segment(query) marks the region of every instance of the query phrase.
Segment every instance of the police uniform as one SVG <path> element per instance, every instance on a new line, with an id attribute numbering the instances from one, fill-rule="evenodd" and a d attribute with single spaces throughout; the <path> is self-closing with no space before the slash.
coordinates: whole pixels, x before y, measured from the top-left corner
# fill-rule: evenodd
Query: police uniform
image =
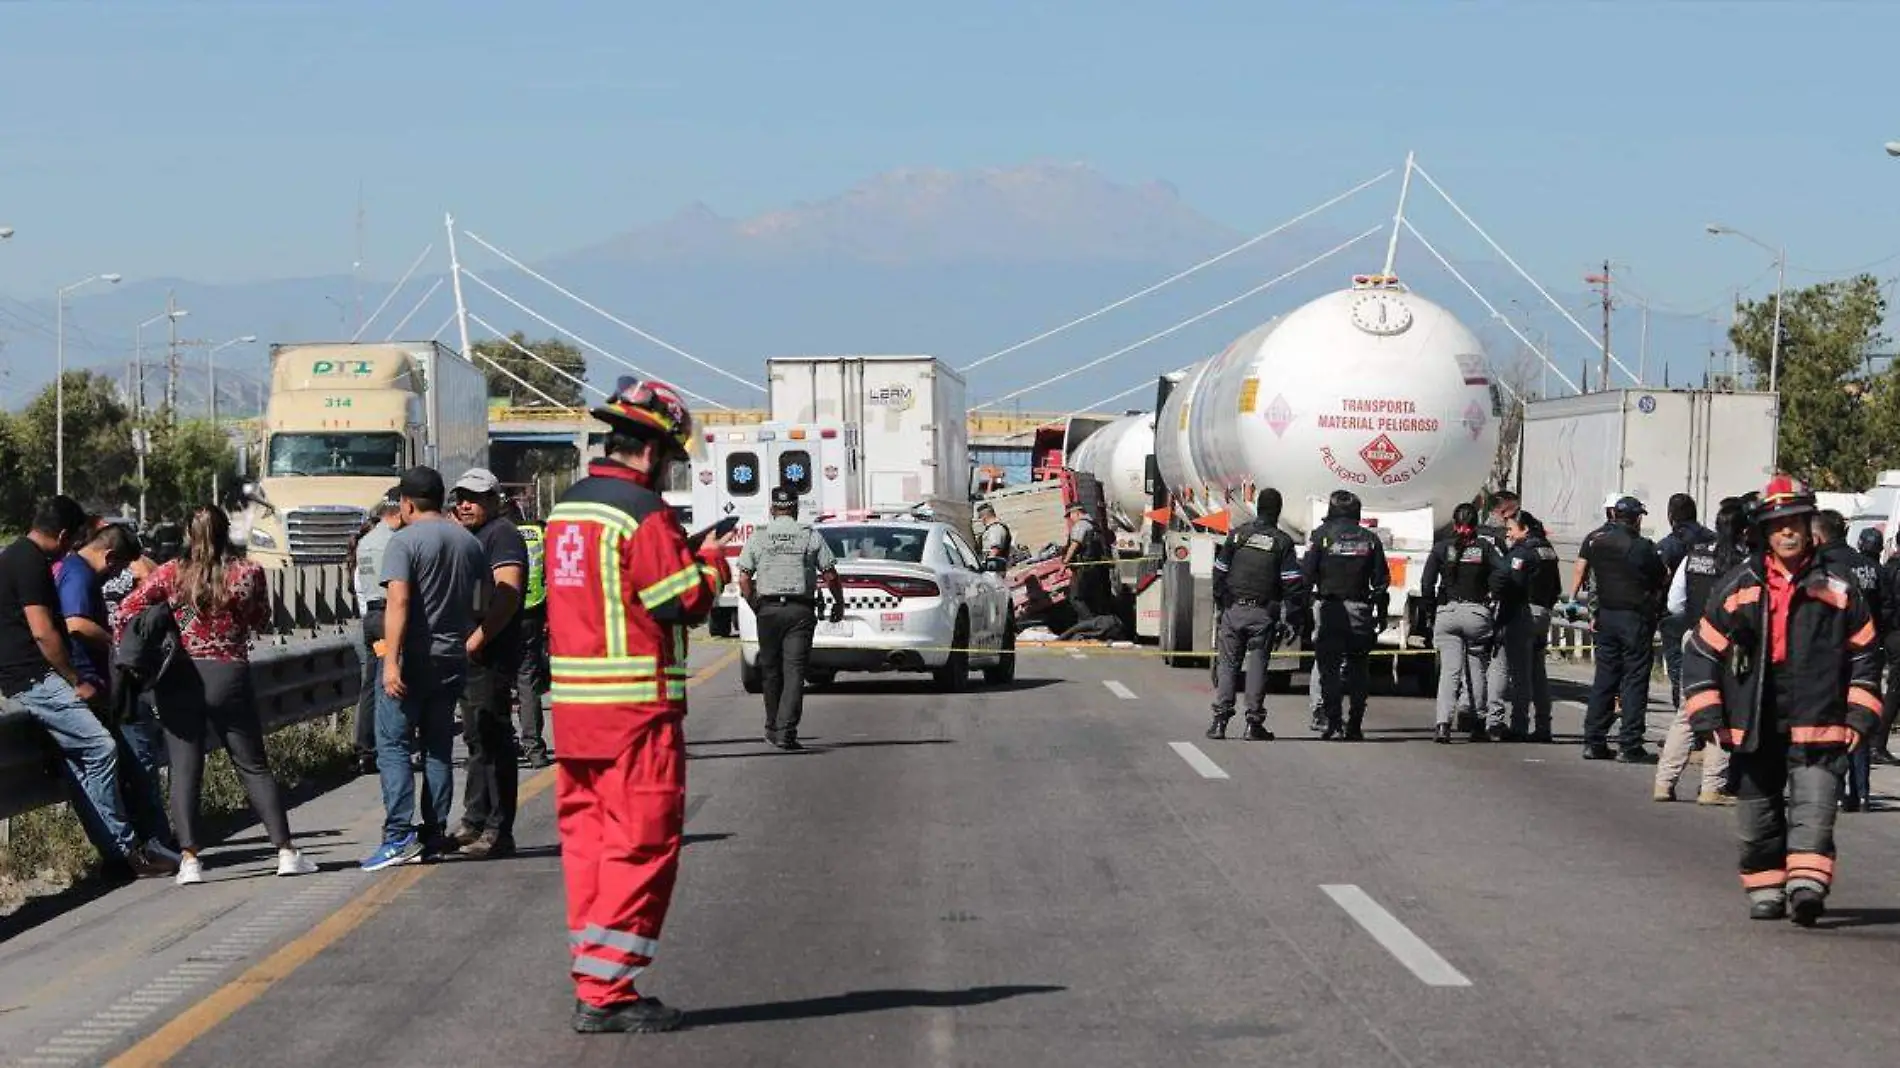
<path id="1" fill-rule="evenodd" d="M 1885 623 L 1882 610 L 1885 597 L 1885 583 L 1878 563 L 1843 542 L 1833 542 L 1818 548 L 1818 555 L 1823 563 L 1835 567 L 1849 575 L 1865 601 L 1877 635 L 1884 633 Z M 1879 740 L 1875 737 L 1856 749 L 1850 756 L 1848 772 L 1844 779 L 1844 807 L 1849 811 L 1858 811 L 1871 803 L 1871 743 Z"/>
<path id="2" fill-rule="evenodd" d="M 1001 560 L 1006 566 L 1009 562 L 1013 551 L 1013 535 L 1009 527 L 999 519 L 993 519 L 983 529 L 980 540 L 980 548 L 983 560 Z"/>
<path id="3" fill-rule="evenodd" d="M 836 570 L 835 556 L 821 535 L 792 516 L 776 515 L 748 539 L 736 563 L 737 569 L 753 578 L 753 610 L 757 618 L 758 656 L 766 715 L 766 739 L 776 745 L 793 748 L 801 716 L 803 690 L 817 619 L 817 579 Z M 772 491 L 773 509 L 796 507 L 798 497 L 782 486 Z M 842 617 L 841 602 L 833 607 L 833 619 Z"/>
<path id="4" fill-rule="evenodd" d="M 1510 695 L 1510 728 L 1514 736 L 1525 737 L 1527 730 L 1531 741 L 1550 742 L 1552 703 L 1545 659 L 1552 611 L 1562 592 L 1557 553 L 1547 540 L 1531 534 L 1511 548 L 1504 563 L 1513 610 L 1505 627 L 1505 643 Z"/>
<path id="5" fill-rule="evenodd" d="M 1716 534 L 1696 521 L 1690 521 L 1678 525 L 1657 543 L 1657 550 L 1665 571 L 1672 577 L 1685 560 L 1690 549 L 1700 544 L 1713 544 L 1716 540 Z M 1694 620 L 1685 620 L 1673 613 L 1665 613 L 1658 627 L 1658 636 L 1671 689 L 1671 707 L 1681 704 L 1681 656 L 1682 644 L 1688 627 L 1693 625 Z"/>
<path id="6" fill-rule="evenodd" d="M 1069 531 L 1069 543 L 1076 548 L 1069 562 L 1074 568 L 1069 589 L 1069 599 L 1078 624 L 1101 615 L 1110 614 L 1107 568 L 1103 564 L 1107 557 L 1106 547 L 1100 532 L 1084 510 L 1078 507 L 1072 510 L 1076 517 Z"/>
<path id="7" fill-rule="evenodd" d="M 547 767 L 551 762 L 544 735 L 543 695 L 548 689 L 544 528 L 540 523 L 517 524 L 528 551 L 528 564 L 523 606 L 520 615 L 523 646 L 523 658 L 517 682 L 519 746 L 531 767 Z"/>
<path id="8" fill-rule="evenodd" d="M 1502 704 L 1493 705 L 1487 695 L 1496 626 L 1497 597 L 1503 592 L 1504 577 L 1497 548 L 1473 535 L 1448 538 L 1435 545 L 1421 580 L 1421 593 L 1435 609 L 1434 645 L 1440 656 L 1440 675 L 1436 706 L 1435 741 L 1448 742 L 1455 712 L 1490 717 L 1488 725 L 1473 725 L 1472 740 L 1482 740 L 1487 726 L 1491 738 L 1500 740 L 1505 731 Z"/>
<path id="9" fill-rule="evenodd" d="M 1303 563 L 1303 581 L 1315 598 L 1316 631 L 1315 644 L 1323 715 L 1329 732 L 1340 728 L 1342 698 L 1351 702 L 1345 732 L 1347 739 L 1360 738 L 1366 699 L 1369 653 L 1384 626 L 1388 600 L 1389 577 L 1382 542 L 1360 524 L 1361 504 L 1356 495 L 1338 490 L 1333 497 L 1326 521 L 1314 530 Z"/>
<path id="10" fill-rule="evenodd" d="M 1628 524 L 1645 513 L 1639 501 L 1627 497 L 1620 499 L 1617 510 L 1624 522 L 1613 522 L 1587 536 L 1580 552 L 1596 582 L 1597 608 L 1594 619 L 1595 676 L 1584 726 L 1585 758 L 1609 759 L 1607 743 L 1610 721 L 1617 716 L 1616 701 L 1621 700 L 1620 760 L 1644 764 L 1652 760 L 1644 746 L 1650 674 L 1653 662 L 1651 639 L 1656 630 L 1657 607 L 1667 577 L 1655 545 Z"/>
<path id="11" fill-rule="evenodd" d="M 1672 579 L 1667 606 L 1671 616 L 1681 622 L 1682 636 L 1677 639 L 1679 650 L 1688 647 L 1688 633 L 1697 628 L 1704 616 L 1712 590 L 1729 567 L 1747 557 L 1745 546 L 1736 545 L 1725 548 L 1713 540 L 1689 545 Z M 1676 788 L 1688 764 L 1694 741 L 1690 710 L 1678 700 L 1676 713 L 1664 743 L 1653 785 L 1653 794 L 1656 801 L 1673 801 Z M 1714 805 L 1733 802 L 1728 790 L 1729 753 L 1719 746 L 1706 746 L 1703 750 L 1699 803 Z"/>
<path id="12" fill-rule="evenodd" d="M 1282 573 L 1286 564 L 1296 556 L 1296 547 L 1292 539 L 1271 522 L 1258 518 L 1231 531 L 1216 553 L 1213 578 L 1215 602 L 1222 609 L 1218 639 L 1217 690 L 1208 738 L 1224 738 L 1226 725 L 1235 712 L 1235 692 L 1244 665 L 1246 671 L 1245 710 L 1247 740 L 1271 740 L 1274 736 L 1264 728 L 1265 714 L 1266 666 L 1284 622 Z"/>

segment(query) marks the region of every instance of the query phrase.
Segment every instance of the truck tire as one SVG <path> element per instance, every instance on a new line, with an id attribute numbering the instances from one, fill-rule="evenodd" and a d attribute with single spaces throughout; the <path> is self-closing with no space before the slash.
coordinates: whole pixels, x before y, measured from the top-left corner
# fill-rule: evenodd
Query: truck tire
<path id="1" fill-rule="evenodd" d="M 1008 685 L 1015 680 L 1017 662 L 1016 647 L 1016 629 L 1015 620 L 1012 613 L 1006 620 L 1002 642 L 1002 649 L 996 664 L 983 669 L 986 684 L 995 686 Z"/>
<path id="2" fill-rule="evenodd" d="M 1194 666 L 1201 658 L 1182 655 L 1193 651 L 1193 636 L 1194 632 L 1192 575 L 1187 562 L 1168 561 L 1163 566 L 1161 645 L 1164 663 L 1173 667 Z"/>
<path id="3" fill-rule="evenodd" d="M 951 645 L 953 650 L 948 654 L 945 664 L 933 671 L 935 687 L 939 692 L 950 693 L 961 692 L 968 688 L 969 658 L 966 651 L 969 640 L 969 626 L 967 616 L 960 613 L 957 620 Z"/>

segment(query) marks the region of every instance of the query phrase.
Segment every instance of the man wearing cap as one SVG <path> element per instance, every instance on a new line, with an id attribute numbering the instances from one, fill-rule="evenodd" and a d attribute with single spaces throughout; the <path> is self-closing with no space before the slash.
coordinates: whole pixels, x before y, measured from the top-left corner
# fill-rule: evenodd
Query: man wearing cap
<path id="1" fill-rule="evenodd" d="M 362 622 L 362 648 L 363 676 L 355 726 L 355 741 L 360 774 L 376 774 L 376 696 L 381 690 L 381 669 L 386 597 L 381 581 L 383 558 L 390 540 L 403 524 L 397 488 L 393 487 L 373 508 L 366 527 L 353 544 L 351 562 L 356 597 Z"/>
<path id="2" fill-rule="evenodd" d="M 687 712 L 688 629 L 707 618 L 729 575 L 724 549 L 731 536 L 709 533 L 695 545 L 655 487 L 673 460 L 686 458 L 693 433 L 692 417 L 672 387 L 656 382 L 629 382 L 591 413 L 608 426 L 604 458 L 594 461 L 551 512 L 546 529 L 549 639 L 557 773 L 557 811 L 565 885 L 570 971 L 578 997 L 571 1027 L 582 1033 L 671 1031 L 680 1025 L 684 1014 L 637 990 L 636 980 L 656 957 L 677 874 L 684 814 L 685 767 L 683 720 Z"/>
<path id="3" fill-rule="evenodd" d="M 1584 725 L 1584 759 L 1646 764 L 1656 761 L 1644 746 L 1649 681 L 1654 653 L 1651 641 L 1668 577 L 1654 544 L 1640 533 L 1640 521 L 1646 510 L 1637 498 L 1624 496 L 1613 505 L 1613 521 L 1584 538 L 1579 563 L 1596 577 L 1597 607 L 1592 625 L 1595 638 L 1595 677 Z M 1619 698 L 1621 715 L 1620 752 L 1612 755 L 1606 741 Z M 1581 599 L 1581 582 L 1573 587 L 1573 598 Z"/>
<path id="4" fill-rule="evenodd" d="M 469 670 L 463 703 L 464 740 L 468 750 L 463 819 L 451 836 L 461 855 L 477 859 L 508 855 L 514 850 L 513 831 L 519 787 L 513 704 L 524 651 L 519 615 L 528 564 L 527 545 L 513 522 L 503 516 L 498 478 L 485 468 L 471 468 L 457 481 L 453 491 L 458 521 L 480 541 L 492 577 L 486 609 L 467 640 Z"/>
<path id="5" fill-rule="evenodd" d="M 983 524 L 979 545 L 983 564 L 999 571 L 1006 570 L 1013 551 L 1013 535 L 1009 527 L 998 518 L 992 505 L 986 501 L 978 506 L 977 517 Z"/>
<path id="6" fill-rule="evenodd" d="M 834 623 L 844 619 L 843 589 L 832 551 L 822 536 L 797 520 L 798 498 L 789 488 L 781 486 L 771 491 L 771 521 L 747 540 L 734 566 L 741 595 L 757 616 L 758 656 L 766 715 L 765 740 L 786 751 L 802 749 L 796 734 L 801 717 L 803 687 L 816 625 L 817 581 L 824 580 L 831 595 L 829 618 Z"/>
<path id="7" fill-rule="evenodd" d="M 452 810 L 452 769 L 454 712 L 467 680 L 469 635 L 476 629 L 478 605 L 489 571 L 480 541 L 442 511 L 447 490 L 437 471 L 421 465 L 404 473 L 397 488 L 403 525 L 384 549 L 381 577 L 385 592 L 382 687 L 377 710 L 377 758 L 386 813 L 381 845 L 360 864 L 366 872 L 408 863 L 442 848 Z M 416 828 L 415 772 L 410 757 L 411 739 L 420 731 L 424 761 L 420 835 Z"/>
<path id="8" fill-rule="evenodd" d="M 1839 790 L 1852 753 L 1869 740 L 1880 719 L 1878 634 L 1866 600 L 1848 572 L 1816 553 L 1810 525 L 1817 504 L 1810 488 L 1784 474 L 1769 481 L 1753 514 L 1764 545 L 1717 582 L 1684 652 L 1684 704 L 1694 732 L 1729 751 L 1742 841 L 1739 870 L 1753 920 L 1776 920 L 1791 915 L 1796 924 L 1811 927 L 1822 914 L 1836 870 L 1834 831 Z"/>
<path id="9" fill-rule="evenodd" d="M 1072 568 L 1069 590 L 1069 600 L 1078 624 L 1109 612 L 1107 552 L 1102 536 L 1081 501 L 1069 505 L 1067 512 L 1070 522 L 1067 542 L 1062 560 L 1065 567 Z"/>

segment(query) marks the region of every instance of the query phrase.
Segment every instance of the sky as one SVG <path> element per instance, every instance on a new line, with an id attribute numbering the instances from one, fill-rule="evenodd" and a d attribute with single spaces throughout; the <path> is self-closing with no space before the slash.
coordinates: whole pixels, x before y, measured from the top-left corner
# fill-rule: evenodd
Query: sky
<path id="1" fill-rule="evenodd" d="M 18 229 L 0 248 L 0 293 L 29 300 L 96 272 L 221 282 L 348 272 L 355 257 L 359 182 L 366 210 L 365 276 L 392 280 L 441 230 L 443 212 L 530 259 L 582 246 L 702 202 L 731 217 L 826 197 L 893 167 L 995 168 L 1041 159 L 1086 161 L 1121 182 L 1168 181 L 1199 211 L 1248 233 L 1268 227 L 1418 152 L 1420 162 L 1536 277 L 1574 292 L 1593 265 L 1610 258 L 1633 290 L 1659 305 L 1693 312 L 1762 277 L 1771 256 L 1737 239 L 1706 236 L 1711 220 L 1787 246 L 1791 285 L 1860 266 L 1900 275 L 1900 162 L 1881 151 L 1900 131 L 1890 77 L 1900 6 L 1881 3 L 1394 2 L 1132 4 L 1102 0 L 926 4 L 444 0 L 146 0 L 99 3 L 26 0 L 0 5 L 0 225 Z M 1482 248 L 1446 211 L 1420 208 L 1421 226 L 1441 245 Z"/>

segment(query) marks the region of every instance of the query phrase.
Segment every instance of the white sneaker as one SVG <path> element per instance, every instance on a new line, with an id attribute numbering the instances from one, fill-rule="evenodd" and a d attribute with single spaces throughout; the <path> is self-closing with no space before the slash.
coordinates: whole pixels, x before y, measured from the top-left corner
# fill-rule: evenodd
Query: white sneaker
<path id="1" fill-rule="evenodd" d="M 175 882 L 177 886 L 198 885 L 204 882 L 202 863 L 196 855 L 182 856 L 179 862 Z"/>
<path id="2" fill-rule="evenodd" d="M 279 862 L 277 875 L 283 877 L 315 874 L 319 870 L 315 862 L 304 856 L 299 850 L 292 848 L 279 850 Z"/>

